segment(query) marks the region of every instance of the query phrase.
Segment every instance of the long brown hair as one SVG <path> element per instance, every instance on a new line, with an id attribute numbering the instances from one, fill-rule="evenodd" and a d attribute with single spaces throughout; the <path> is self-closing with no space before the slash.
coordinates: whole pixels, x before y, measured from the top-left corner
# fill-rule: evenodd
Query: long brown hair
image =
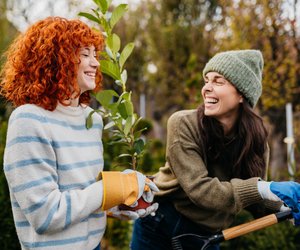
<path id="1" fill-rule="evenodd" d="M 200 135 L 203 142 L 205 157 L 209 166 L 209 162 L 218 162 L 232 169 L 228 169 L 232 174 L 232 178 L 240 178 L 244 179 L 252 177 L 263 177 L 266 167 L 266 163 L 264 158 L 264 154 L 267 148 L 267 141 L 268 133 L 263 123 L 262 119 L 259 115 L 255 114 L 253 110 L 247 102 L 244 102 L 240 105 L 239 116 L 235 126 L 235 135 L 228 140 L 224 134 L 223 126 L 219 121 L 214 118 L 204 115 L 204 107 L 202 104 L 198 109 L 198 123 L 200 131 Z M 230 144 L 230 150 L 228 150 L 228 144 Z M 224 162 L 224 156 L 226 159 Z"/>

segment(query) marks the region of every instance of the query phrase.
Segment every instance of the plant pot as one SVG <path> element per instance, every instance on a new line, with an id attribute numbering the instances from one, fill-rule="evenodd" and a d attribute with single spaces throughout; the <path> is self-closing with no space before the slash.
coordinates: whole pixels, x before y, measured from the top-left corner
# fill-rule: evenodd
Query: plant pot
<path id="1" fill-rule="evenodd" d="M 153 202 L 150 203 L 144 200 L 143 197 L 141 197 L 137 200 L 138 204 L 138 205 L 134 207 L 131 207 L 124 204 L 122 204 L 118 206 L 120 210 L 126 210 L 135 211 L 141 209 L 145 209 L 153 204 Z M 148 176 L 146 177 L 152 181 L 154 180 L 154 176 Z"/>

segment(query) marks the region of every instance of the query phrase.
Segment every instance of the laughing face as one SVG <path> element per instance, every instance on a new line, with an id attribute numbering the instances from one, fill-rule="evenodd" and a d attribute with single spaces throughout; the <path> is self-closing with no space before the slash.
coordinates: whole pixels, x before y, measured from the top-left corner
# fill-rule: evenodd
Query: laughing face
<path id="1" fill-rule="evenodd" d="M 239 103 L 243 102 L 243 98 L 242 94 L 238 92 L 234 85 L 233 85 L 228 81 L 221 75 L 216 72 L 208 72 L 205 77 L 205 84 L 202 89 L 202 94 L 204 102 L 204 107 L 205 107 L 204 111 L 204 115 L 213 117 L 219 121 L 224 124 L 235 122 L 237 118 L 239 110 Z"/>
<path id="2" fill-rule="evenodd" d="M 98 69 L 99 64 L 94 46 L 90 46 L 82 48 L 81 48 L 79 52 L 80 60 L 79 68 L 78 69 L 77 82 L 80 88 L 82 93 L 88 90 L 93 90 L 95 87 L 96 73 Z"/>

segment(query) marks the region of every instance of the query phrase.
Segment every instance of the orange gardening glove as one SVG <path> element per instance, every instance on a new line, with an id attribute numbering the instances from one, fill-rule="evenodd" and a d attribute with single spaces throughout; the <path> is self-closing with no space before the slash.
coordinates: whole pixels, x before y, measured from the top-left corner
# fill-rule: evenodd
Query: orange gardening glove
<path id="1" fill-rule="evenodd" d="M 99 180 L 102 180 L 103 186 L 103 196 L 102 207 L 101 205 L 102 210 L 106 210 L 111 208 L 117 205 L 124 204 L 130 206 L 136 201 L 143 195 L 144 191 L 149 192 L 153 191 L 157 193 L 158 189 L 152 181 L 150 186 L 147 181 L 146 184 L 146 176 L 136 171 L 130 170 L 126 170 L 122 172 L 116 171 L 104 171 L 99 174 Z"/>

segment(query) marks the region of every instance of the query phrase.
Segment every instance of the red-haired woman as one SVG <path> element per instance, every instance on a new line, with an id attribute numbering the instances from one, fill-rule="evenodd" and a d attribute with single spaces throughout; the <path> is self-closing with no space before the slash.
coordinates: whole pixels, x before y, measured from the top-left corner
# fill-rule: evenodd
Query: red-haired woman
<path id="1" fill-rule="evenodd" d="M 135 212 L 123 211 L 116 211 L 117 205 L 124 203 L 131 206 L 143 194 L 146 184 L 149 197 L 158 188 L 151 182 L 145 183 L 146 176 L 134 171 L 116 172 L 103 172 L 103 148 L 101 140 L 103 126 L 101 116 L 93 114 L 93 127 L 87 130 L 85 124 L 86 119 L 91 111 L 89 107 L 89 90 L 100 90 L 102 77 L 99 71 L 98 52 L 103 49 L 104 41 L 102 35 L 78 20 L 69 20 L 58 17 L 49 17 L 32 25 L 25 33 L 18 36 L 7 51 L 5 63 L 1 72 L 1 94 L 16 107 L 10 117 L 7 135 L 7 141 L 4 156 L 4 169 L 9 187 L 15 224 L 22 249 L 100 249 L 99 243 L 104 233 L 106 225 L 106 215 L 105 211 L 112 208 L 116 217 L 134 219 L 154 211 L 157 207 L 153 205 L 150 209 Z"/>

